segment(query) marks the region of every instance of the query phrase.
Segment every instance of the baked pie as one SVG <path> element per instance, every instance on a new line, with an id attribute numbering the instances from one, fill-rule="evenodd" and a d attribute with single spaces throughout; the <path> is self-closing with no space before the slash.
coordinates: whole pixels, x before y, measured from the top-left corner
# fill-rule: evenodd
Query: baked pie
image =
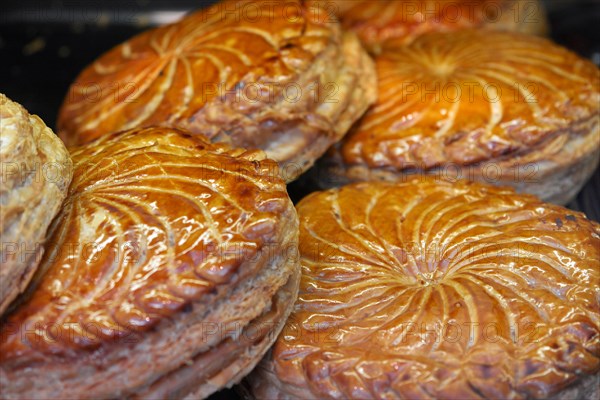
<path id="1" fill-rule="evenodd" d="M 59 134 L 69 145 L 86 143 L 104 134 L 135 127 L 156 125 L 180 128 L 209 137 L 213 142 L 226 142 L 234 147 L 259 148 L 281 164 L 286 180 L 291 181 L 312 165 L 335 141 L 339 140 L 375 99 L 376 79 L 372 62 L 354 34 L 342 32 L 338 21 L 330 19 L 316 7 L 306 8 L 301 1 L 261 1 L 225 1 L 190 15 L 179 22 L 142 33 L 109 51 L 85 69 L 71 86 L 60 111 L 57 124 Z"/>
<path id="2" fill-rule="evenodd" d="M 11 302 L 25 289 L 37 267 L 44 251 L 45 236 L 48 227 L 57 213 L 66 195 L 72 173 L 69 155 L 63 143 L 44 123 L 37 115 L 31 115 L 20 105 L 0 93 L 0 163 L 2 171 L 0 183 L 0 230 L 2 237 L 2 246 L 0 250 L 0 315 L 6 310 Z"/>
<path id="3" fill-rule="evenodd" d="M 296 297 L 300 272 L 297 253 L 298 218 L 274 163 L 258 150 L 231 149 L 225 144 L 212 144 L 201 135 L 192 136 L 172 128 L 142 128 L 108 135 L 72 151 L 74 178 L 65 204 L 52 225 L 47 250 L 32 285 L 19 306 L 2 323 L 0 346 L 0 391 L 4 399 L 131 398 L 202 398 L 241 379 L 261 358 L 281 330 Z"/>
<path id="4" fill-rule="evenodd" d="M 597 167 L 600 154 L 600 70 L 591 62 L 545 39 L 516 33 L 465 30 L 449 33 L 428 33 L 407 45 L 394 40 L 386 42 L 382 52 L 375 60 L 379 79 L 379 99 L 366 115 L 341 142 L 334 146 L 318 169 L 318 178 L 323 186 L 334 186 L 353 181 L 372 180 L 402 181 L 412 174 L 430 174 L 449 179 L 470 179 L 498 185 L 511 185 L 519 191 L 535 194 L 546 201 L 565 204 L 574 197 Z"/>
<path id="5" fill-rule="evenodd" d="M 375 53 L 379 52 L 381 44 L 390 38 L 407 43 L 424 33 L 431 32 L 445 32 L 468 28 L 515 31 L 537 35 L 545 35 L 549 29 L 543 4 L 537 0 L 365 0 L 312 0 L 310 4 L 321 8 L 329 16 L 334 15 L 338 17 L 346 29 L 356 32 L 369 50 Z"/>
<path id="6" fill-rule="evenodd" d="M 464 181 L 450 182 L 420 176 L 404 183 L 366 182 L 312 194 L 298 204 L 302 274 L 296 307 L 271 351 L 245 382 L 256 399 L 396 399 L 533 399 L 592 399 L 598 397 L 600 362 L 600 225 L 587 219 L 583 214 L 543 202 L 530 195 L 518 195 L 511 189 Z"/>

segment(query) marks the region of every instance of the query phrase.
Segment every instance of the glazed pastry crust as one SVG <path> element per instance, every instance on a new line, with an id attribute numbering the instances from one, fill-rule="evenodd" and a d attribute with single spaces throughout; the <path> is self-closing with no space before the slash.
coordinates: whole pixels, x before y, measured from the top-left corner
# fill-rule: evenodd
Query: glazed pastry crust
<path id="1" fill-rule="evenodd" d="M 502 186 L 511 186 L 521 193 L 533 194 L 546 201 L 560 205 L 566 205 L 573 200 L 598 167 L 600 159 L 600 153 L 594 143 L 600 143 L 600 132 L 596 118 L 588 134 L 573 137 L 566 132 L 550 140 L 551 145 L 545 146 L 539 151 L 466 166 L 460 166 L 454 163 L 424 171 L 413 170 L 399 171 L 392 168 L 370 168 L 363 165 L 345 165 L 338 152 L 332 149 L 311 172 L 312 178 L 322 188 L 330 188 L 342 186 L 353 182 L 370 181 L 405 182 L 416 175 L 437 177 L 453 181 L 459 179 L 467 179 L 481 183 Z"/>
<path id="2" fill-rule="evenodd" d="M 460 29 L 471 28 L 520 32 L 535 35 L 545 35 L 548 31 L 548 25 L 543 4 L 537 0 L 421 0 L 399 1 L 377 0 L 314 0 L 308 3 L 314 6 L 319 6 L 331 15 L 337 15 L 345 28 L 357 33 L 364 44 L 373 53 L 378 54 L 384 42 L 391 39 L 405 43 L 409 43 L 422 34 L 430 32 L 447 32 Z"/>
<path id="3" fill-rule="evenodd" d="M 212 141 L 229 143 L 235 147 L 264 149 L 269 157 L 281 163 L 287 181 L 291 181 L 308 168 L 335 142 L 340 139 L 376 98 L 376 79 L 373 63 L 354 34 L 342 34 L 340 25 L 315 8 L 306 9 L 299 1 L 284 2 L 258 1 L 225 1 L 190 15 L 177 23 L 145 32 L 114 48 L 85 69 L 72 85 L 59 113 L 58 122 L 59 135 L 69 144 L 82 144 L 107 133 L 140 126 L 160 125 L 177 127 L 209 137 Z"/>
<path id="4" fill-rule="evenodd" d="M 563 204 L 572 199 L 598 165 L 600 130 L 598 107 L 600 100 L 600 72 L 594 64 L 544 39 L 512 33 L 472 31 L 466 30 L 461 32 L 426 34 L 407 46 L 390 42 L 376 61 L 380 81 L 378 102 L 344 139 L 340 144 L 336 145 L 320 165 L 319 178 L 323 186 L 359 180 L 403 180 L 410 174 L 433 174 L 458 173 L 459 177 L 515 187 L 520 191 L 536 194 L 545 200 Z"/>
<path id="5" fill-rule="evenodd" d="M 29 114 L 21 105 L 8 99 L 5 95 L 0 93 L 0 163 L 2 167 L 2 179 L 0 183 L 0 196 L 2 200 L 2 206 L 0 210 L 0 231 L 2 235 L 2 247 L 0 254 L 2 261 L 0 272 L 0 314 L 3 314 L 11 302 L 25 289 L 37 267 L 44 251 L 46 230 L 57 213 L 66 195 L 72 172 L 69 155 L 63 143 L 44 123 L 38 116 Z"/>
<path id="6" fill-rule="evenodd" d="M 281 329 L 295 299 L 298 286 L 297 216 L 274 161 L 266 159 L 264 152 L 233 149 L 224 144 L 211 144 L 207 139 L 170 128 L 146 128 L 108 135 L 72 151 L 75 173 L 66 202 L 51 228 L 46 256 L 22 304 L 3 322 L 0 346 L 0 388 L 4 398 L 159 398 L 197 395 L 203 397 L 219 389 L 234 384 L 259 361 Z"/>
<path id="7" fill-rule="evenodd" d="M 600 358 L 600 225 L 575 212 L 539 201 L 535 196 L 516 194 L 513 190 L 467 182 L 446 182 L 429 177 L 413 179 L 404 183 L 361 183 L 310 195 L 297 205 L 300 221 L 300 250 L 303 272 L 298 300 L 287 324 L 271 352 L 245 382 L 257 399 L 341 398 L 495 398 L 516 399 L 547 398 L 592 398 L 596 395 Z"/>

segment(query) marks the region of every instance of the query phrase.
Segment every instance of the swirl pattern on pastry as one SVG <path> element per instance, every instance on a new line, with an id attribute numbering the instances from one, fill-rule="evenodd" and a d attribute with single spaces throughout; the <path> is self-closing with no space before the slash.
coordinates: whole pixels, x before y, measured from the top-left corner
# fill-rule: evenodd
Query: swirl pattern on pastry
<path id="1" fill-rule="evenodd" d="M 301 264 L 303 269 L 299 297 L 292 315 L 270 354 L 247 381 L 257 398 L 546 398 L 600 371 L 600 226 L 579 213 L 541 202 L 533 196 L 515 194 L 513 190 L 463 182 L 448 183 L 425 178 L 401 183 L 360 183 L 311 195 L 299 203 Z"/>
<path id="2" fill-rule="evenodd" d="M 559 143 L 552 143 L 560 148 L 571 135 L 586 134 L 598 128 L 598 105 L 600 101 L 600 72 L 595 65 L 571 52 L 544 39 L 513 33 L 467 30 L 453 33 L 433 33 L 422 36 L 406 47 L 390 41 L 376 61 L 379 78 L 379 99 L 353 132 L 344 139 L 340 150 L 347 165 L 364 165 L 370 168 L 410 169 L 427 170 L 448 163 L 467 165 L 489 160 L 532 152 L 560 137 Z"/>
<path id="3" fill-rule="evenodd" d="M 354 35 L 343 34 L 337 21 L 329 20 L 315 9 L 306 9 L 300 2 L 245 1 L 225 1 L 191 14 L 179 22 L 142 33 L 111 50 L 85 69 L 73 84 L 59 114 L 58 132 L 68 144 L 82 144 L 107 133 L 130 128 L 155 125 L 172 126 L 207 136 L 213 141 L 229 142 L 236 147 L 261 148 L 277 161 L 299 163 L 304 170 L 348 129 L 375 99 L 375 77 L 373 64 Z"/>
<path id="4" fill-rule="evenodd" d="M 260 254 L 269 243 L 281 241 L 284 220 L 278 215 L 292 206 L 283 182 L 277 177 L 277 163 L 265 159 L 263 152 L 232 149 L 222 144 L 211 144 L 202 137 L 190 137 L 170 128 L 149 128 L 108 135 L 89 145 L 73 150 L 74 176 L 67 200 L 51 228 L 47 252 L 40 266 L 42 271 L 30 297 L 7 320 L 8 326 L 20 326 L 20 332 L 30 332 L 24 336 L 16 333 L 5 336 L 0 346 L 3 360 L 37 352 L 67 353 L 69 349 L 91 349 L 134 333 L 146 331 L 162 320 L 172 317 L 189 303 L 209 305 L 216 300 L 215 293 L 258 272 L 266 254 Z M 37 333 L 36 327 L 58 326 L 57 331 L 42 329 Z"/>

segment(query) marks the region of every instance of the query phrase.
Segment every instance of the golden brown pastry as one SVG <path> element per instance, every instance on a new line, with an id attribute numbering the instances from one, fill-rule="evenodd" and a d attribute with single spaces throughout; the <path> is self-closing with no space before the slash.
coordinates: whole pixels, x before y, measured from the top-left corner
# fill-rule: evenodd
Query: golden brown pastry
<path id="1" fill-rule="evenodd" d="M 64 144 L 44 123 L 37 115 L 31 115 L 19 104 L 0 93 L 0 164 L 2 168 L 2 176 L 0 182 L 0 232 L 2 236 L 2 246 L 0 250 L 0 315 L 6 310 L 12 300 L 25 289 L 37 267 L 43 254 L 46 231 L 65 198 L 72 174 L 70 158 Z"/>
<path id="2" fill-rule="evenodd" d="M 545 35 L 549 29 L 543 5 L 539 0 L 369 0 L 311 0 L 310 4 L 324 9 L 326 14 L 338 16 L 344 27 L 357 33 L 365 45 L 374 53 L 379 53 L 382 43 L 389 39 L 393 39 L 407 43 L 424 33 L 433 32 L 447 32 L 467 28 L 480 28 L 490 30 L 499 30 L 514 31 L 537 35 Z"/>
<path id="3" fill-rule="evenodd" d="M 299 202 L 301 264 L 303 271 L 297 304 L 274 348 L 246 381 L 256 399 L 529 399 L 534 398 L 573 399 L 597 399 L 600 362 L 600 225 L 587 219 L 583 214 L 545 203 L 530 195 L 517 195 L 513 190 L 463 181 L 451 183 L 424 176 L 402 183 L 366 182 L 313 194 Z"/>
<path id="4" fill-rule="evenodd" d="M 212 144 L 202 136 L 192 136 L 171 128 L 145 128 L 108 135 L 73 150 L 74 176 L 66 202 L 50 231 L 49 248 L 24 302 L 2 324 L 0 347 L 0 390 L 3 399 L 132 398 L 202 398 L 241 379 L 259 361 L 281 329 L 294 302 L 298 290 L 297 217 L 283 181 L 277 176 L 276 162 L 265 159 L 262 151 L 233 150 L 222 144 Z"/>
<path id="5" fill-rule="evenodd" d="M 545 39 L 513 33 L 465 30 L 458 32 L 425 34 L 407 46 L 390 40 L 375 61 L 379 78 L 379 99 L 370 111 L 330 153 L 318 171 L 321 184 L 327 186 L 362 180 L 403 180 L 410 174 L 430 174 L 450 179 L 462 178 L 515 187 L 518 191 L 535 194 L 547 201 L 564 204 L 574 197 L 598 165 L 600 140 L 599 115 L 600 93 L 600 71 L 594 64 Z"/>
<path id="6" fill-rule="evenodd" d="M 375 100 L 376 79 L 372 62 L 353 33 L 343 34 L 338 23 L 328 19 L 315 8 L 306 9 L 299 1 L 226 1 L 192 14 L 180 22 L 142 33 L 105 54 L 85 69 L 72 85 L 61 109 L 58 121 L 59 135 L 69 144 L 81 144 L 107 133 L 139 126 L 161 125 L 183 128 L 193 133 L 206 135 L 213 141 L 230 143 L 235 147 L 260 148 L 266 151 L 269 157 L 281 163 L 286 180 L 291 181 L 313 164 L 331 144 L 338 140 Z"/>

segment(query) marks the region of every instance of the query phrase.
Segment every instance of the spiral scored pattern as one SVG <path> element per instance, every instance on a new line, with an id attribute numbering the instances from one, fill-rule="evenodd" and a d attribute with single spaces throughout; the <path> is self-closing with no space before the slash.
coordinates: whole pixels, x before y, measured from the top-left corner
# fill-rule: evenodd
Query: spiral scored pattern
<path id="1" fill-rule="evenodd" d="M 266 2 L 256 2 L 259 12 L 253 7 L 244 14 L 243 9 L 236 6 L 234 0 L 194 13 L 179 22 L 145 32 L 114 48 L 85 69 L 71 87 L 59 116 L 58 125 L 61 137 L 71 143 L 86 143 L 102 134 L 139 126 L 173 123 L 193 128 L 196 115 L 208 102 L 229 90 L 235 90 L 234 86 L 248 75 L 257 74 L 255 79 L 277 77 L 284 80 L 295 74 L 294 65 L 305 65 L 308 60 L 325 47 L 327 36 L 298 12 L 299 8 L 291 7 L 289 19 L 281 5 L 269 9 Z M 290 47 L 285 53 L 290 59 L 281 56 L 279 50 L 285 46 Z"/>
<path id="2" fill-rule="evenodd" d="M 337 15 L 345 28 L 355 31 L 368 48 L 377 53 L 380 49 L 381 44 L 387 40 L 392 39 L 408 43 L 420 35 L 430 32 L 445 32 L 468 28 L 480 28 L 517 31 L 533 34 L 545 34 L 547 29 L 544 9 L 539 1 L 531 0 L 408 0 L 397 1 L 378 0 L 313 0 L 311 4 L 318 5 L 328 12 Z"/>
<path id="3" fill-rule="evenodd" d="M 538 201 L 535 197 L 515 194 L 512 190 L 464 182 L 450 183 L 423 178 L 401 184 L 381 183 L 361 183 L 311 195 L 297 205 L 300 221 L 300 248 L 303 273 L 297 304 L 271 355 L 248 381 L 258 398 L 465 398 L 546 398 L 589 374 L 598 374 L 600 362 L 600 226 L 579 213 Z"/>
<path id="4" fill-rule="evenodd" d="M 401 171 L 407 169 L 427 170 L 449 162 L 463 165 L 527 154 L 530 162 L 547 155 L 544 148 L 548 144 L 556 154 L 572 138 L 596 132 L 594 137 L 584 144 L 587 149 L 597 148 L 598 108 L 600 101 L 600 72 L 594 64 L 544 39 L 513 33 L 466 30 L 458 32 L 425 34 L 407 46 L 389 41 L 376 62 L 379 79 L 379 99 L 353 132 L 346 136 L 339 148 L 344 164 Z"/>
<path id="5" fill-rule="evenodd" d="M 189 303 L 211 305 L 219 288 L 227 288 L 252 276 L 263 267 L 266 245 L 280 242 L 287 216 L 293 210 L 284 182 L 277 177 L 276 162 L 264 159 L 263 152 L 232 149 L 224 145 L 211 144 L 203 137 L 193 137 L 169 128 L 148 128 L 109 135 L 73 151 L 74 177 L 66 202 L 51 227 L 46 254 L 39 268 L 43 272 L 26 301 L 5 321 L 0 349 L 0 359 L 4 361 L 26 355 L 64 353 L 71 349 L 92 349 L 136 332 L 146 331 L 161 321 L 175 316 Z"/>
<path id="6" fill-rule="evenodd" d="M 375 99 L 375 77 L 372 62 L 354 35 L 342 34 L 340 24 L 315 7 L 306 8 L 301 1 L 228 0 L 192 14 L 177 23 L 145 32 L 114 48 L 86 68 L 72 85 L 59 113 L 58 132 L 67 144 L 81 144 L 108 133 L 130 128 L 156 125 L 176 127 L 207 136 L 214 142 L 227 142 L 237 147 L 264 149 L 270 157 L 280 162 L 298 163 L 304 171 L 358 119 Z"/>

